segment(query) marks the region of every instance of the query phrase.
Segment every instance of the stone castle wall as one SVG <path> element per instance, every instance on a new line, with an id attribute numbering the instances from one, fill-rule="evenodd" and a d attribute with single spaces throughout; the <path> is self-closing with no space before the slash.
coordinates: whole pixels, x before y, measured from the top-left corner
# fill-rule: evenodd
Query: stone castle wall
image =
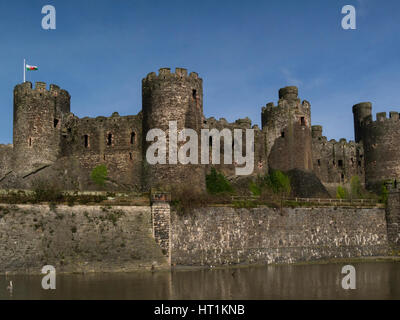
<path id="1" fill-rule="evenodd" d="M 229 123 L 226 119 L 222 118 L 218 120 L 211 116 L 204 121 L 203 128 L 211 130 L 215 129 L 221 132 L 225 129 L 229 130 L 231 133 L 232 141 L 231 150 L 233 151 L 235 147 L 234 130 L 237 129 L 242 129 L 242 154 L 246 155 L 246 143 L 245 145 L 246 137 L 246 129 L 254 129 L 254 174 L 263 174 L 268 168 L 267 166 L 265 144 L 265 135 L 256 124 L 252 126 L 250 118 L 239 119 L 232 123 Z M 209 159 L 210 164 L 207 169 L 208 172 L 211 167 L 215 167 L 218 171 L 222 172 L 227 176 L 234 176 L 237 165 L 233 156 L 232 158 L 232 164 L 224 164 L 225 147 L 224 145 L 225 141 L 223 137 L 220 140 L 220 164 L 212 164 L 212 145 L 213 141 L 211 137 L 209 141 L 210 150 Z"/>
<path id="2" fill-rule="evenodd" d="M 339 141 L 333 140 L 328 141 L 326 137 L 322 135 L 322 126 L 312 126 L 312 140 L 313 162 L 314 173 L 318 176 L 318 178 L 326 184 L 345 184 L 350 182 L 352 177 L 356 175 L 360 177 L 360 181 L 364 182 L 364 154 L 362 144 L 358 144 L 353 141 L 347 142 L 344 138 Z"/>
<path id="3" fill-rule="evenodd" d="M 385 209 L 378 208 L 364 209 L 338 207 L 282 209 L 263 208 L 245 209 L 226 207 L 207 207 L 194 209 L 182 216 L 171 210 L 169 203 L 161 200 L 153 202 L 152 207 L 114 206 L 107 207 L 93 206 L 0 205 L 0 272 L 39 273 L 42 267 L 49 264 L 55 266 L 58 272 L 126 272 L 142 269 L 167 268 L 172 265 L 197 266 L 216 266 L 246 264 L 292 263 L 341 258 L 350 258 L 386 255 L 394 241 L 399 244 L 398 212 L 400 200 L 399 193 L 392 200 L 392 210 L 385 213 Z"/>
<path id="4" fill-rule="evenodd" d="M 396 112 L 390 112 L 390 118 L 386 118 L 386 112 L 382 113 L 378 113 L 376 121 L 372 121 L 371 117 L 364 123 L 363 130 L 363 142 L 365 153 L 365 174 L 367 186 L 370 189 L 380 191 L 382 181 L 389 179 L 400 178 L 400 150 L 398 147 L 398 143 L 400 140 L 400 125 L 399 114 Z"/>
<path id="5" fill-rule="evenodd" d="M 158 73 L 149 73 L 142 81 L 142 112 L 135 116 L 119 116 L 116 112 L 110 117 L 84 118 L 80 119 L 70 112 L 70 94 L 53 84 L 47 89 L 45 83 L 37 82 L 34 89 L 30 82 L 17 85 L 14 91 L 14 112 L 13 145 L 0 145 L 0 188 L 32 188 L 33 180 L 47 178 L 58 183 L 61 188 L 92 190 L 98 187 L 91 182 L 90 173 L 93 168 L 101 164 L 107 165 L 110 179 L 105 187 L 110 190 L 148 190 L 152 187 L 187 187 L 205 190 L 205 175 L 212 165 L 193 164 L 182 165 L 170 164 L 169 142 L 178 139 L 168 134 L 169 123 L 176 120 L 178 132 L 184 128 L 192 129 L 200 136 L 200 129 L 229 129 L 254 129 L 255 137 L 254 150 L 255 154 L 253 175 L 264 174 L 270 168 L 285 171 L 296 169 L 312 172 L 326 185 L 334 185 L 348 183 L 354 175 L 358 175 L 368 188 L 379 192 L 382 180 L 400 178 L 400 149 L 396 148 L 400 136 L 398 112 L 390 112 L 390 119 L 381 113 L 377 115 L 377 120 L 372 122 L 372 103 L 365 102 L 353 106 L 355 137 L 355 142 L 328 140 L 322 136 L 322 126 L 311 127 L 311 107 L 308 101 L 300 101 L 297 87 L 280 88 L 278 106 L 271 103 L 261 109 L 262 129 L 251 125 L 250 119 L 241 119 L 229 124 L 225 119 L 205 118 L 203 114 L 203 82 L 196 72 L 188 73 L 186 69 L 178 68 L 173 72 L 168 68 L 161 68 Z M 155 127 L 166 132 L 166 164 L 148 164 L 145 151 L 151 142 L 146 141 L 147 132 Z M 224 164 L 224 142 L 221 138 L 221 153 L 220 164 L 213 165 L 227 176 L 234 176 L 237 164 Z M 185 141 L 178 141 L 178 149 Z"/>
<path id="6" fill-rule="evenodd" d="M 286 208 L 282 210 L 269 208 L 239 209 L 225 207 L 196 209 L 190 215 L 180 216 L 172 213 L 172 263 L 180 265 L 201 265 L 212 266 L 247 263 L 265 264 L 270 263 L 289 263 L 322 259 L 341 258 L 351 258 L 365 256 L 386 255 L 388 246 L 385 215 L 385 209 L 315 208 Z"/>
<path id="7" fill-rule="evenodd" d="M 311 122 L 311 111 L 310 103 L 306 101 L 301 102 L 298 96 L 298 89 L 295 87 L 286 87 L 279 90 L 279 96 L 278 107 L 271 103 L 267 104 L 267 106 L 262 108 L 262 128 L 265 135 L 265 148 L 267 156 L 267 161 L 270 168 L 284 171 L 288 171 L 292 169 L 313 170 L 312 155 Z"/>
<path id="8" fill-rule="evenodd" d="M 169 152 L 169 146 L 177 144 L 178 148 L 185 143 L 182 141 L 178 141 L 178 137 L 174 135 L 169 136 L 169 126 L 171 121 L 176 123 L 177 133 L 185 128 L 194 130 L 199 138 L 203 122 L 203 95 L 202 80 L 197 73 L 192 72 L 188 75 L 186 69 L 180 68 L 176 68 L 175 73 L 171 73 L 170 68 L 161 68 L 158 75 L 153 72 L 149 74 L 142 81 L 143 133 L 143 145 L 145 151 L 150 144 L 146 139 L 147 132 L 152 129 L 159 129 L 166 133 L 167 150 L 166 151 L 166 164 L 148 164 L 147 159 L 144 154 L 143 165 L 144 187 L 147 189 L 160 186 L 164 187 L 176 187 L 186 185 L 199 190 L 205 190 L 205 169 L 203 165 L 197 164 L 176 165 L 179 159 L 173 159 Z"/>
<path id="9" fill-rule="evenodd" d="M 389 242 L 393 249 L 400 250 L 400 191 L 397 187 L 395 188 L 389 188 L 388 200 L 386 210 L 387 228 L 388 238 Z"/>
<path id="10" fill-rule="evenodd" d="M 131 271 L 139 269 L 150 269 L 153 264 L 155 268 L 168 267 L 168 261 L 163 255 L 160 248 L 156 243 L 152 235 L 151 207 L 136 207 L 64 206 L 59 206 L 52 208 L 47 205 L 0 205 L 0 273 L 11 272 L 26 272 L 39 273 L 43 266 L 49 264 L 55 266 L 58 272 L 84 272 Z"/>
<path id="11" fill-rule="evenodd" d="M 110 179 L 129 189 L 140 189 L 141 185 L 142 153 L 142 117 L 141 113 L 136 116 L 119 116 L 117 112 L 110 117 L 84 118 L 80 119 L 72 114 L 68 116 L 62 129 L 62 153 L 64 157 L 75 159 L 79 166 L 89 175 L 92 169 L 99 165 L 103 164 L 107 166 Z"/>

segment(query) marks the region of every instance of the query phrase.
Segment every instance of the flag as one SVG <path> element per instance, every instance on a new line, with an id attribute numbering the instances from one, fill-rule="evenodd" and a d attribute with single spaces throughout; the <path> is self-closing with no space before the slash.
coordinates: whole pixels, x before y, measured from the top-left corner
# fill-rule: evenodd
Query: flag
<path id="1" fill-rule="evenodd" d="M 29 71 L 33 71 L 38 70 L 38 67 L 36 66 L 26 65 L 26 70 Z"/>

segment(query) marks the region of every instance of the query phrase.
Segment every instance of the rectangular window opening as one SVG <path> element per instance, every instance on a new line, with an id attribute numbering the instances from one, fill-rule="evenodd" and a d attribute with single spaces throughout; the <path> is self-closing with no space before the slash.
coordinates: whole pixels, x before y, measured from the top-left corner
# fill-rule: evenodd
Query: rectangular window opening
<path id="1" fill-rule="evenodd" d="M 89 144 L 89 139 L 88 135 L 84 135 L 84 144 L 85 148 L 88 148 Z"/>

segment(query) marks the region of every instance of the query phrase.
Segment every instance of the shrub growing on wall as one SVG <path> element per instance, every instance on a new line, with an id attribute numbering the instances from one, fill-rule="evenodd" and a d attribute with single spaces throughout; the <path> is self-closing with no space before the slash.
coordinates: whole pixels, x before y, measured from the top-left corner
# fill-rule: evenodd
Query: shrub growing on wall
<path id="1" fill-rule="evenodd" d="M 107 167 L 103 164 L 98 166 L 97 166 L 92 170 L 91 174 L 91 178 L 94 183 L 100 186 L 104 186 L 106 182 L 108 174 Z"/>
<path id="2" fill-rule="evenodd" d="M 291 192 L 291 187 L 290 180 L 289 176 L 282 172 L 278 170 L 272 170 L 269 175 L 262 176 L 258 176 L 256 181 L 250 182 L 249 188 L 254 196 L 258 196 L 268 191 L 274 194 L 282 196 L 288 196 Z"/>
<path id="3" fill-rule="evenodd" d="M 267 184 L 275 194 L 278 194 L 287 196 L 290 194 L 291 190 L 290 180 L 289 176 L 282 172 L 283 171 L 275 170 L 271 170 L 271 172 L 267 177 Z"/>
<path id="4" fill-rule="evenodd" d="M 217 172 L 215 168 L 211 168 L 211 170 L 210 174 L 206 176 L 206 186 L 207 190 L 210 194 L 227 193 L 231 193 L 233 192 L 233 188 L 231 184 L 222 173 L 218 172 Z"/>
<path id="5" fill-rule="evenodd" d="M 337 199 L 348 199 L 349 195 L 347 190 L 343 187 L 342 186 L 338 186 L 336 191 L 336 195 Z"/>

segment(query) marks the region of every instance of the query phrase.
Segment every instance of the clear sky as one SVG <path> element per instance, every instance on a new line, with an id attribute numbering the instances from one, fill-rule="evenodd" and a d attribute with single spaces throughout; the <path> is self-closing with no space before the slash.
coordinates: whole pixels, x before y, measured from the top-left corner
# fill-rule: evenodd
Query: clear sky
<path id="1" fill-rule="evenodd" d="M 321 124 L 328 139 L 353 138 L 352 104 L 364 101 L 373 102 L 373 113 L 384 111 L 400 111 L 400 0 L 265 0 L 261 1 L 211 0 L 194 1 L 188 0 L 67 0 L 3 0 L 0 4 L 1 73 L 0 78 L 0 143 L 12 143 L 12 105 L 13 87 L 23 80 L 23 57 L 30 64 L 39 66 L 39 71 L 27 73 L 27 80 L 54 83 L 71 93 L 71 111 L 80 117 L 110 116 L 115 110 L 122 115 L 137 114 L 141 109 L 141 78 L 161 67 L 183 67 L 199 73 L 204 83 L 204 110 L 206 117 L 225 117 L 229 122 L 249 115 L 254 124 L 260 124 L 261 107 L 268 102 L 277 101 L 279 88 L 289 85 L 298 85 L 300 98 L 311 102 L 313 124 Z M 357 30 L 342 30 L 341 25 L 341 8 L 347 4 L 354 5 L 357 11 Z M 43 30 L 41 9 L 46 3 L 56 7 L 56 30 Z"/>

